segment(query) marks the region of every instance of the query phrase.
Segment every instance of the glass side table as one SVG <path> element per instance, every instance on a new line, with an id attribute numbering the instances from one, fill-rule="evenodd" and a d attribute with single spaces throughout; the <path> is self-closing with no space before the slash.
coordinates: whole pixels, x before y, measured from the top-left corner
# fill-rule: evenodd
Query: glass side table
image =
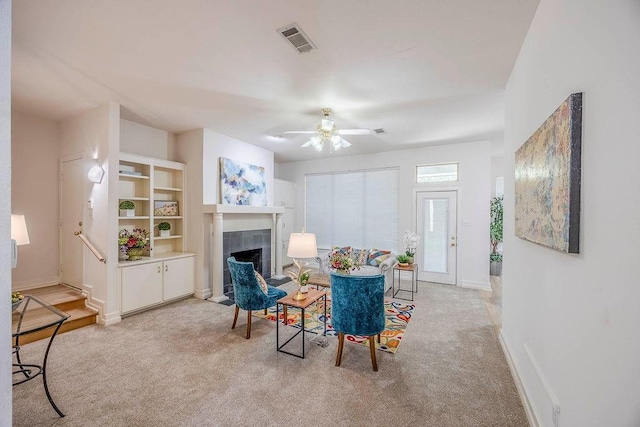
<path id="1" fill-rule="evenodd" d="M 13 365 L 14 386 L 24 383 L 42 375 L 45 392 L 50 403 L 61 418 L 65 416 L 55 404 L 48 389 L 46 372 L 48 355 L 54 339 L 64 321 L 70 316 L 55 307 L 33 296 L 25 296 L 23 300 L 12 313 L 12 327 L 13 351 L 16 361 Z M 20 352 L 20 337 L 29 334 L 44 330 L 50 328 L 55 328 L 48 342 L 41 365 L 22 363 Z"/>

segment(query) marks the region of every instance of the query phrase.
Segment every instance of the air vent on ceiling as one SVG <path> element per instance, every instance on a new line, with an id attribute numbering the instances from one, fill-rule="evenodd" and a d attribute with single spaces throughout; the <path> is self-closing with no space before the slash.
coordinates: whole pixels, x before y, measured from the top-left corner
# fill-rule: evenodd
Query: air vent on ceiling
<path id="1" fill-rule="evenodd" d="M 384 129 L 380 128 L 376 129 L 374 129 L 374 132 L 377 134 L 383 134 L 387 132 Z"/>
<path id="2" fill-rule="evenodd" d="M 292 23 L 292 24 L 282 27 L 277 30 L 299 53 L 306 53 L 317 48 L 313 42 L 309 38 L 296 23 Z"/>

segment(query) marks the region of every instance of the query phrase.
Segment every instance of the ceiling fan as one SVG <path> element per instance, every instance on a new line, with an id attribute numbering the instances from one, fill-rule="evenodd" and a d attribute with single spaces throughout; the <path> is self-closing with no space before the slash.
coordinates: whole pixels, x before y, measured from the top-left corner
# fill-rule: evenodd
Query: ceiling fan
<path id="1" fill-rule="evenodd" d="M 329 147 L 330 152 L 351 146 L 352 144 L 343 138 L 342 135 L 368 135 L 372 132 L 368 129 L 346 129 L 338 130 L 335 126 L 334 121 L 328 117 L 333 111 L 329 108 L 323 108 L 321 111 L 323 115 L 321 122 L 317 127 L 315 131 L 286 131 L 282 134 L 315 134 L 310 139 L 300 147 L 307 147 L 311 146 L 318 151 L 322 151 L 323 147 L 326 142 L 330 142 Z"/>

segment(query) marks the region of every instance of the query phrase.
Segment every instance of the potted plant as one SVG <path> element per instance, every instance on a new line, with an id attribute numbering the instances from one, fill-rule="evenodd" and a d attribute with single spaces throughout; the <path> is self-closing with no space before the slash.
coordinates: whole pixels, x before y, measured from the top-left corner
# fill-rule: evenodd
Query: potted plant
<path id="1" fill-rule="evenodd" d="M 398 262 L 401 267 L 407 267 L 411 264 L 409 261 L 410 257 L 407 255 L 403 254 L 399 254 L 396 258 Z"/>
<path id="2" fill-rule="evenodd" d="M 408 230 L 405 230 L 403 238 L 405 247 L 405 254 L 408 258 L 408 264 L 413 264 L 415 255 L 417 248 L 419 240 L 419 236 L 415 233 Z"/>
<path id="3" fill-rule="evenodd" d="M 170 235 L 170 231 L 171 227 L 170 223 L 166 222 L 162 222 L 158 224 L 159 233 L 160 237 L 169 237 Z"/>
<path id="4" fill-rule="evenodd" d="M 135 216 L 135 205 L 132 201 L 128 200 L 123 200 L 119 205 L 120 212 L 120 216 L 123 217 L 131 217 Z"/>
<path id="5" fill-rule="evenodd" d="M 127 229 L 121 229 L 118 234 L 118 242 L 121 253 L 127 256 L 127 259 L 131 261 L 141 259 L 144 252 L 149 247 L 149 234 L 145 229 L 136 228 L 130 233 Z"/>
<path id="6" fill-rule="evenodd" d="M 503 241 L 503 196 L 492 198 L 490 205 L 490 240 L 491 244 L 490 265 L 490 274 L 496 276 L 501 276 L 503 255 L 498 252 L 498 244 Z"/>

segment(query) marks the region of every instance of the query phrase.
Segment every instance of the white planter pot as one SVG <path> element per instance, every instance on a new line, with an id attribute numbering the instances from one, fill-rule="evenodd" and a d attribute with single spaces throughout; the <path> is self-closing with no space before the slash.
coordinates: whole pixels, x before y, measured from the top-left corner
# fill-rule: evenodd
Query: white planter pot
<path id="1" fill-rule="evenodd" d="M 170 237 L 170 230 L 159 230 L 160 236 L 161 237 Z"/>
<path id="2" fill-rule="evenodd" d="M 120 209 L 120 216 L 123 217 L 134 217 L 135 215 L 135 209 L 125 209 L 127 210 Z"/>

